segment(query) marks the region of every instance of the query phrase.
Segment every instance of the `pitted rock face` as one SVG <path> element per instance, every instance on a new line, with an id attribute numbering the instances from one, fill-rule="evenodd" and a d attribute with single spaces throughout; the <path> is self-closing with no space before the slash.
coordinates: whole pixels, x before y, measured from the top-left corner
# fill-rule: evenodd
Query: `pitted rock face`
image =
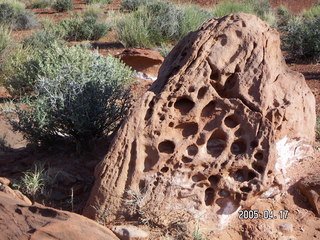
<path id="1" fill-rule="evenodd" d="M 276 143 L 284 138 L 292 144 L 304 142 L 304 146 L 314 142 L 315 104 L 314 98 L 302 75 L 288 69 L 281 54 L 279 34 L 265 23 L 253 15 L 237 14 L 218 19 L 209 20 L 197 31 L 189 34 L 169 54 L 160 70 L 158 79 L 131 112 L 127 120 L 119 131 L 107 156 L 96 168 L 96 181 L 86 208 L 84 214 L 92 218 L 100 216 L 96 209 L 105 210 L 104 218 L 108 221 L 127 213 L 127 199 L 134 197 L 139 208 L 153 220 L 162 224 L 168 224 L 179 219 L 184 219 L 189 222 L 195 221 L 203 223 L 212 230 L 226 225 L 230 217 L 239 207 L 250 204 L 265 191 L 277 183 L 275 165 L 283 155 L 277 153 Z"/>

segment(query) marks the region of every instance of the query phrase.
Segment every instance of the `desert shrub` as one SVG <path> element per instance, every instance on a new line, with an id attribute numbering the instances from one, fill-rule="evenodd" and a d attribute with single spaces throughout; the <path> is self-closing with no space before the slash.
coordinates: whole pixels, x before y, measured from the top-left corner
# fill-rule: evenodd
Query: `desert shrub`
<path id="1" fill-rule="evenodd" d="M 121 18 L 117 23 L 115 27 L 121 42 L 126 46 L 131 46 L 148 47 L 157 45 L 158 46 L 169 43 L 178 41 L 189 32 L 198 28 L 204 21 L 210 17 L 210 13 L 198 7 L 192 6 L 179 6 L 169 2 L 151 1 L 145 6 L 141 7 L 136 11 Z"/>
<path id="2" fill-rule="evenodd" d="M 64 35 L 63 33 L 57 33 L 53 31 L 47 30 L 40 30 L 23 40 L 23 45 L 26 46 L 36 49 L 44 49 L 50 47 L 53 43 L 62 41 L 62 39 Z"/>
<path id="3" fill-rule="evenodd" d="M 46 8 L 51 6 L 51 1 L 49 0 L 33 0 L 26 6 L 29 8 L 33 9 L 42 8 Z"/>
<path id="4" fill-rule="evenodd" d="M 97 22 L 97 19 L 92 17 L 84 18 L 78 17 L 74 17 L 76 18 L 64 19 L 60 22 L 60 25 L 65 32 L 64 39 L 68 41 L 72 41 L 93 40 L 97 40 L 102 37 L 107 33 L 108 29 L 108 28 L 105 23 L 103 23 Z"/>
<path id="5" fill-rule="evenodd" d="M 147 2 L 147 0 L 125 0 L 121 2 L 121 9 L 124 10 L 130 11 L 134 11 L 138 10 L 138 8 L 146 4 Z"/>
<path id="6" fill-rule="evenodd" d="M 11 41 L 11 28 L 5 25 L 0 25 L 0 58 L 2 53 L 2 52 L 7 48 Z"/>
<path id="7" fill-rule="evenodd" d="M 133 72 L 118 59 L 110 56 L 106 57 L 90 52 L 78 46 L 69 47 L 63 47 L 55 46 L 46 51 L 47 55 L 45 60 L 38 66 L 43 70 L 42 77 L 39 73 L 35 83 L 35 97 L 24 98 L 24 103 L 27 107 L 27 110 L 18 108 L 17 113 L 19 121 L 12 123 L 15 129 L 24 133 L 25 137 L 34 143 L 47 143 L 62 136 L 69 137 L 79 144 L 83 147 L 87 146 L 91 140 L 100 137 L 104 134 L 108 134 L 117 128 L 129 107 L 130 94 L 129 85 L 133 76 Z"/>
<path id="8" fill-rule="evenodd" d="M 300 17 L 295 17 L 289 22 L 287 34 L 284 38 L 284 44 L 292 54 L 294 56 L 297 58 L 301 58 L 302 57 L 318 62 L 320 61 L 320 16 L 316 17 L 318 18 L 312 19 L 304 19 Z"/>
<path id="9" fill-rule="evenodd" d="M 180 39 L 188 34 L 188 33 L 197 29 L 207 20 L 212 17 L 213 17 L 212 14 L 204 9 L 194 5 L 186 5 L 188 6 L 183 6 L 183 20 L 180 24 Z"/>
<path id="10" fill-rule="evenodd" d="M 119 41 L 127 47 L 150 47 L 155 45 L 154 41 L 149 30 L 150 22 L 150 17 L 142 12 L 138 11 L 132 14 L 125 16 L 117 21 L 115 28 L 117 32 Z"/>
<path id="11" fill-rule="evenodd" d="M 290 20 L 292 17 L 289 11 L 286 7 L 282 6 L 279 6 L 276 11 L 277 19 L 277 25 L 278 29 L 282 31 L 286 31 L 288 27 L 288 24 Z"/>
<path id="12" fill-rule="evenodd" d="M 15 31 L 16 30 L 21 30 L 30 29 L 38 26 L 35 16 L 30 12 L 26 10 L 25 11 L 24 5 L 15 1 L 10 2 L 6 1 L 2 1 L 4 2 L 0 2 L 0 24 L 5 24 L 12 25 Z"/>
<path id="13" fill-rule="evenodd" d="M 303 16 L 308 19 L 313 19 L 319 16 L 320 14 L 320 1 L 317 2 L 319 3 L 317 3 L 310 8 L 311 9 L 305 10 L 303 12 Z"/>
<path id="14" fill-rule="evenodd" d="M 89 4 L 99 3 L 104 4 L 108 4 L 112 3 L 112 0 L 85 0 L 86 3 Z"/>
<path id="15" fill-rule="evenodd" d="M 276 24 L 276 16 L 274 13 L 268 0 L 246 0 L 242 2 L 223 1 L 218 3 L 216 7 L 213 10 L 214 16 L 219 17 L 235 13 L 241 13 L 239 12 L 254 14 L 261 18 L 263 20 L 268 22 L 271 26 L 275 26 Z"/>
<path id="16" fill-rule="evenodd" d="M 28 61 L 33 57 L 32 52 L 29 48 L 25 48 L 20 44 L 12 44 L 14 45 L 10 47 L 10 51 L 4 51 L 0 59 L 0 76 L 1 84 L 4 84 L 10 91 L 10 87 L 12 79 L 17 73 L 17 69 L 27 61 Z M 18 93 L 18 95 L 20 91 L 18 87 L 18 89 L 16 89 Z"/>
<path id="17" fill-rule="evenodd" d="M 58 12 L 63 12 L 68 11 L 72 9 L 73 9 L 74 6 L 72 0 L 55 0 L 54 4 L 53 2 L 52 8 Z"/>
<path id="18" fill-rule="evenodd" d="M 93 18 L 97 19 L 103 15 L 103 10 L 100 5 L 101 4 L 92 4 L 88 6 L 84 11 L 83 16 L 86 18 Z"/>
<path id="19" fill-rule="evenodd" d="M 221 3 L 220 1 L 214 9 L 213 12 L 215 17 L 221 17 L 234 13 L 238 13 L 242 12 L 245 13 L 249 13 L 253 14 L 254 12 L 254 7 L 246 2 L 236 2 L 226 1 L 222 1 Z"/>

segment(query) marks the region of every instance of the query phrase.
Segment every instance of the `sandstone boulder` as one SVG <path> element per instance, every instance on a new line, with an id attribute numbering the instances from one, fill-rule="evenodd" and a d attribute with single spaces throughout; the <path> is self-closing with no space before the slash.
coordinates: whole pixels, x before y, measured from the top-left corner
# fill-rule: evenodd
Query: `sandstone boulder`
<path id="1" fill-rule="evenodd" d="M 118 238 L 108 229 L 101 226 L 97 223 L 82 216 L 76 214 L 45 207 L 39 204 L 33 205 L 27 205 L 22 201 L 14 199 L 7 194 L 0 192 L 0 240 L 56 240 L 60 239 L 71 240 L 117 240 Z"/>
<path id="2" fill-rule="evenodd" d="M 189 34 L 170 53 L 161 67 L 158 78 L 133 109 L 117 134 L 107 156 L 96 168 L 95 175 L 96 181 L 83 214 L 93 218 L 102 218 L 108 222 L 122 216 L 132 215 L 132 210 L 158 224 L 169 226 L 172 222 L 183 221 L 194 227 L 196 223 L 205 225 L 205 229 L 212 231 L 225 227 L 240 207 L 249 206 L 264 192 L 270 188 L 279 185 L 280 176 L 285 171 L 284 167 L 276 169 L 276 164 L 280 162 L 284 164 L 301 157 L 306 149 L 314 143 L 315 111 L 315 100 L 302 74 L 291 71 L 286 65 L 280 49 L 280 41 L 278 32 L 255 16 L 246 14 L 237 14 L 207 21 L 198 31 Z M 282 147 L 288 151 L 281 152 Z"/>

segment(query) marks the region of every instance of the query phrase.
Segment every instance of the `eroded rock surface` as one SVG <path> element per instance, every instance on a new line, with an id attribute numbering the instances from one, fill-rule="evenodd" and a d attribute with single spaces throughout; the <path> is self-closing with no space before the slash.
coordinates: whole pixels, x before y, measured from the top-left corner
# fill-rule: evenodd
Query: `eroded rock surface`
<path id="1" fill-rule="evenodd" d="M 0 240 L 56 240 L 60 239 L 77 240 L 118 240 L 118 238 L 108 229 L 101 226 L 95 222 L 82 216 L 76 214 L 45 207 L 39 204 L 33 205 L 26 205 L 22 200 L 13 199 L 10 195 L 0 192 Z"/>
<path id="2" fill-rule="evenodd" d="M 281 54 L 279 33 L 255 16 L 244 14 L 237 14 L 218 19 L 209 20 L 197 31 L 189 34 L 171 52 L 162 66 L 157 80 L 132 111 L 118 133 L 107 156 L 96 168 L 96 181 L 84 213 L 91 218 L 101 218 L 108 222 L 120 216 L 132 215 L 132 209 L 138 209 L 138 213 L 158 224 L 167 226 L 179 220 L 191 223 L 195 222 L 205 225 L 207 229 L 212 231 L 223 228 L 240 207 L 249 206 L 263 193 L 271 187 L 281 185 L 281 175 L 285 170 L 280 167 L 276 170 L 276 164 L 284 158 L 289 161 L 300 158 L 314 141 L 315 111 L 315 100 L 302 75 L 288 69 Z M 287 155 L 278 149 L 289 144 Z"/>

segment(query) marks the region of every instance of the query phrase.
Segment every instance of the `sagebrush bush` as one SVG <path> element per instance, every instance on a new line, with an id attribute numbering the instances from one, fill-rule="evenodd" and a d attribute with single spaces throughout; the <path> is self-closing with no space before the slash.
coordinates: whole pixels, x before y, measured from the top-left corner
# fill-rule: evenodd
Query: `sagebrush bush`
<path id="1" fill-rule="evenodd" d="M 98 138 L 105 134 L 108 134 L 117 128 L 122 119 L 125 115 L 130 103 L 130 90 L 129 85 L 133 77 L 133 72 L 117 58 L 102 56 L 88 51 L 78 46 L 68 47 L 54 46 L 46 51 L 47 55 L 46 60 L 40 64 L 40 68 L 47 71 L 45 76 L 39 76 L 35 83 L 35 96 L 27 98 L 23 101 L 27 108 L 17 110 L 19 121 L 12 123 L 15 129 L 21 131 L 27 139 L 34 143 L 47 143 L 57 138 L 65 137 L 69 137 L 79 144 L 83 147 L 87 146 L 91 140 Z"/>
<path id="2" fill-rule="evenodd" d="M 159 46 L 173 42 L 179 41 L 183 37 L 189 32 L 195 30 L 207 19 L 212 15 L 210 13 L 198 7 L 190 5 L 191 6 L 179 6 L 170 2 L 150 1 L 146 5 L 141 7 L 136 11 L 122 17 L 115 26 L 120 41 L 126 46 L 137 46 L 142 47 Z"/>
<path id="3" fill-rule="evenodd" d="M 28 5 L 27 7 L 33 9 L 42 8 L 46 8 L 51 6 L 51 0 L 32 0 Z"/>
<path id="4" fill-rule="evenodd" d="M 320 1 L 317 2 L 319 3 L 314 4 L 310 9 L 306 10 L 303 11 L 303 16 L 308 19 L 313 19 L 319 16 L 320 14 Z"/>
<path id="5" fill-rule="evenodd" d="M 58 12 L 63 12 L 68 11 L 74 8 L 74 6 L 72 0 L 55 0 L 55 1 L 52 6 L 52 8 Z"/>
<path id="6" fill-rule="evenodd" d="M 93 17 L 83 17 L 85 18 L 77 17 L 76 17 L 68 19 L 64 19 L 60 22 L 60 26 L 62 27 L 65 32 L 64 39 L 68 41 L 72 41 L 93 40 L 97 40 L 102 37 L 107 33 L 108 29 L 107 25 L 104 23 L 97 22 L 97 19 Z"/>
<path id="7" fill-rule="evenodd" d="M 246 2 L 238 2 L 224 1 L 220 1 L 216 6 L 213 11 L 214 16 L 217 17 L 221 17 L 234 13 L 238 13 L 242 12 L 245 13 L 249 13 L 253 14 L 254 12 L 254 7 Z"/>
<path id="8" fill-rule="evenodd" d="M 99 3 L 104 4 L 108 4 L 112 3 L 112 0 L 85 0 L 86 3 L 89 4 Z"/>
<path id="9" fill-rule="evenodd" d="M 15 1 L 10 2 L 6 1 L 2 1 L 4 2 L 0 2 L 0 24 L 3 24 L 12 25 L 14 30 L 22 30 L 31 29 L 38 26 L 37 20 L 33 14 L 25 9 L 23 4 L 19 3 Z"/>
<path id="10" fill-rule="evenodd" d="M 287 47 L 291 54 L 297 58 L 301 58 L 302 57 L 316 62 L 320 62 L 320 15 L 316 18 L 312 19 L 304 19 L 298 16 L 294 18 L 290 21 L 288 25 L 288 29 L 287 33 L 284 38 L 284 46 Z"/>
<path id="11" fill-rule="evenodd" d="M 0 59 L 0 83 L 3 84 L 10 90 L 11 82 L 13 81 L 14 77 L 17 73 L 17 72 L 21 65 L 33 58 L 33 55 L 31 49 L 29 48 L 24 47 L 20 44 L 14 44 L 11 48 L 10 46 L 10 51 L 3 51 L 3 53 Z M 15 93 L 19 94 L 20 92 L 19 86 L 14 90 L 16 91 L 11 91 L 11 93 Z"/>
<path id="12" fill-rule="evenodd" d="M 288 25 L 289 22 L 292 17 L 292 16 L 287 8 L 283 6 L 279 6 L 276 11 L 277 19 L 277 26 L 280 31 L 287 31 Z"/>
<path id="13" fill-rule="evenodd" d="M 130 11 L 134 11 L 138 10 L 138 8 L 146 4 L 147 2 L 147 0 L 123 0 L 121 3 L 121 9 L 124 10 Z"/>
<path id="14" fill-rule="evenodd" d="M 101 8 L 100 4 L 91 4 L 84 10 L 83 15 L 86 18 L 93 18 L 97 19 L 103 15 L 103 8 Z"/>
<path id="15" fill-rule="evenodd" d="M 276 24 L 276 16 L 272 9 L 270 4 L 268 0 L 244 0 L 246 1 L 239 2 L 225 1 L 219 2 L 215 8 L 214 7 L 213 12 L 214 16 L 219 17 L 235 13 L 240 13 L 240 12 L 253 14 L 258 16 L 259 17 L 263 20 L 268 22 L 271 26 L 275 26 Z"/>
<path id="16" fill-rule="evenodd" d="M 11 28 L 5 25 L 0 25 L 0 58 L 2 53 L 5 49 L 6 49 L 12 40 L 11 39 Z"/>

